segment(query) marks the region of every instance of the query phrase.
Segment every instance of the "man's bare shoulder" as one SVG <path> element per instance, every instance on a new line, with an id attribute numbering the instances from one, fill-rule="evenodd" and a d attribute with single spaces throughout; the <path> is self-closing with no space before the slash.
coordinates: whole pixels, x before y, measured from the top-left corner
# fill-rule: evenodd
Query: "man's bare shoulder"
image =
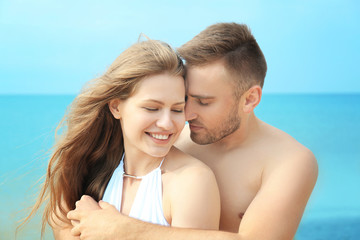
<path id="1" fill-rule="evenodd" d="M 261 136 L 261 142 L 264 146 L 266 143 L 268 150 L 272 149 L 276 150 L 278 156 L 279 155 L 286 154 L 292 152 L 306 152 L 311 151 L 299 142 L 293 137 L 287 133 L 279 129 L 264 122 L 262 122 L 261 125 L 260 138 Z"/>
<path id="2" fill-rule="evenodd" d="M 264 145 L 268 145 L 265 148 L 268 155 L 272 157 L 269 158 L 270 161 L 266 164 L 269 172 L 273 169 L 277 169 L 279 165 L 288 166 L 288 171 L 291 172 L 292 171 L 297 172 L 302 171 L 301 175 L 302 174 L 308 174 L 312 175 L 314 180 L 316 180 L 317 176 L 318 167 L 316 158 L 312 151 L 288 134 L 281 130 L 269 125 L 265 123 L 263 124 L 264 134 Z"/>

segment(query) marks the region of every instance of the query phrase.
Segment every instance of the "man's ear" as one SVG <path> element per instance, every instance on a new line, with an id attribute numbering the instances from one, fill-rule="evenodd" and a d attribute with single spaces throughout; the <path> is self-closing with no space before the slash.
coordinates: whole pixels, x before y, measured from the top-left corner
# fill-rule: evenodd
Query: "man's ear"
<path id="1" fill-rule="evenodd" d="M 111 100 L 108 104 L 109 109 L 116 120 L 117 119 L 121 119 L 121 105 L 122 101 L 119 99 L 115 99 Z"/>
<path id="2" fill-rule="evenodd" d="M 245 113 L 249 113 L 252 112 L 259 103 L 261 99 L 262 94 L 262 90 L 260 86 L 258 85 L 254 85 L 256 86 L 253 86 L 248 90 L 245 92 L 244 97 L 244 101 L 243 110 Z"/>

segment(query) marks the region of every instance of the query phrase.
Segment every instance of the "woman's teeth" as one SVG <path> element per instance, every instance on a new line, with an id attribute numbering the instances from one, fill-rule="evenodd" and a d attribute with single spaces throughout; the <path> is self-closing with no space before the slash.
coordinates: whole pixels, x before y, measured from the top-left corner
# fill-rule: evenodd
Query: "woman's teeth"
<path id="1" fill-rule="evenodd" d="M 154 134 L 149 134 L 154 138 L 162 140 L 165 140 L 169 138 L 169 135 Z"/>

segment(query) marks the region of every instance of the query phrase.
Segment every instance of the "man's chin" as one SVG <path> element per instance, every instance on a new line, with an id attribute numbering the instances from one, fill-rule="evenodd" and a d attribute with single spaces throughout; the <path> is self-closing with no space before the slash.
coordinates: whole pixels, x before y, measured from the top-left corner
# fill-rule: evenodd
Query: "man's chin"
<path id="1" fill-rule="evenodd" d="M 193 142 L 200 145 L 207 145 L 213 143 L 211 142 L 207 139 L 203 137 L 202 138 L 199 134 L 191 132 L 190 137 Z"/>

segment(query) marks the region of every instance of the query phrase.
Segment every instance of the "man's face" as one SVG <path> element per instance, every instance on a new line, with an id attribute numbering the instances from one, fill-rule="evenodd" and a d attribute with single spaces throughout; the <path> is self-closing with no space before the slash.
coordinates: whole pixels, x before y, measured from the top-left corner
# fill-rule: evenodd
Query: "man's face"
<path id="1" fill-rule="evenodd" d="M 238 113 L 239 102 L 234 93 L 235 89 L 229 74 L 221 62 L 217 61 L 200 67 L 190 67 L 187 72 L 186 80 L 187 84 L 187 93 L 188 97 L 185 110 L 186 118 L 189 123 L 191 134 L 191 138 L 195 143 L 203 145 L 216 142 L 224 138 L 237 130 L 240 126 L 240 117 Z"/>

